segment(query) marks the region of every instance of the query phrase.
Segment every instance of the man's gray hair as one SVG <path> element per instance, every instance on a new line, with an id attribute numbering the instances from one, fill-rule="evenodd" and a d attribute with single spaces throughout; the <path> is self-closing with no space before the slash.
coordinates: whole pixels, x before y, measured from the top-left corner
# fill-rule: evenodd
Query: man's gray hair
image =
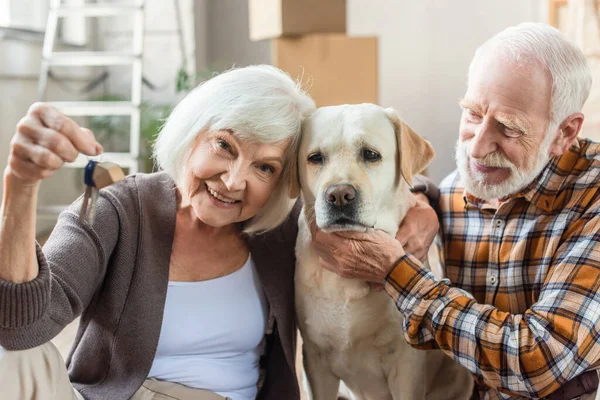
<path id="1" fill-rule="evenodd" d="M 500 51 L 512 61 L 519 62 L 530 62 L 532 58 L 546 67 L 550 71 L 552 82 L 552 93 L 550 101 L 550 115 L 551 123 L 558 125 L 568 116 L 582 110 L 583 106 L 589 95 L 592 82 L 592 76 L 591 71 L 581 50 L 567 39 L 565 35 L 555 28 L 541 23 L 523 23 L 516 26 L 507 28 L 490 39 L 478 48 L 469 68 L 469 76 L 478 58 L 489 51 Z"/>
<path id="2" fill-rule="evenodd" d="M 198 133 L 230 129 L 243 138 L 261 143 L 272 143 L 287 139 L 291 139 L 281 179 L 264 208 L 245 225 L 244 231 L 248 233 L 267 231 L 279 225 L 287 217 L 295 200 L 288 198 L 289 173 L 291 169 L 291 162 L 295 160 L 301 131 L 302 122 L 306 116 L 315 110 L 315 103 L 289 75 L 273 66 L 265 65 L 259 65 L 240 68 L 234 68 L 218 75 L 199 85 L 182 100 L 171 113 L 159 134 L 153 148 L 153 156 L 158 167 L 168 173 L 179 186 L 182 182 L 183 171 Z"/>

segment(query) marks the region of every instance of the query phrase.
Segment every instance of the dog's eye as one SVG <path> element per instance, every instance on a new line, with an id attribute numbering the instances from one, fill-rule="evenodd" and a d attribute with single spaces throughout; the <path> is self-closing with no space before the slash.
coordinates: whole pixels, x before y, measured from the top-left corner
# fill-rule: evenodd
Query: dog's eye
<path id="1" fill-rule="evenodd" d="M 365 162 L 376 162 L 380 160 L 381 160 L 381 155 L 378 153 L 372 150 L 368 149 L 363 149 L 362 152 L 362 156 Z"/>
<path id="2" fill-rule="evenodd" d="M 322 154 L 318 152 L 317 153 L 313 153 L 308 156 L 307 160 L 309 163 L 316 164 L 321 164 L 324 162 L 324 158 Z"/>

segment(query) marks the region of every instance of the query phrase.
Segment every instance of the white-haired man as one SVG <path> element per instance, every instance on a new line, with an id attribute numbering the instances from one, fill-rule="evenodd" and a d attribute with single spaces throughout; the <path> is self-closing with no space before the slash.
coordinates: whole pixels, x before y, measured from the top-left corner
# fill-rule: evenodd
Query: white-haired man
<path id="1" fill-rule="evenodd" d="M 522 24 L 499 33 L 479 48 L 470 66 L 467 92 L 460 103 L 463 110 L 456 153 L 458 170 L 442 181 L 440 202 L 447 274 L 449 279 L 440 281 L 424 269 L 417 258 L 404 252 L 399 242 L 377 233 L 369 234 L 370 241 L 359 243 L 355 239 L 364 239 L 364 234 L 329 235 L 316 231 L 313 240 L 321 252 L 324 266 L 344 276 L 383 282 L 405 318 L 405 338 L 411 345 L 421 348 L 439 347 L 474 374 L 480 399 L 535 398 L 562 399 L 594 399 L 598 381 L 596 370 L 600 363 L 600 145 L 577 137 L 584 119 L 581 109 L 588 96 L 591 84 L 591 74 L 581 51 L 569 43 L 559 31 L 543 24 Z"/>

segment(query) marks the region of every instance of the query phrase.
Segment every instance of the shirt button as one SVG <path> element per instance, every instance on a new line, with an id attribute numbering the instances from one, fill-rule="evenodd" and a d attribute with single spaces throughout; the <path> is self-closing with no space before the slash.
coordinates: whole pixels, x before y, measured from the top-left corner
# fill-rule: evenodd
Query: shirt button
<path id="1" fill-rule="evenodd" d="M 504 221 L 500 219 L 496 219 L 494 223 L 496 227 L 500 228 L 504 225 Z"/>
<path id="2" fill-rule="evenodd" d="M 490 285 L 495 286 L 497 283 L 498 279 L 496 275 L 491 275 L 488 280 Z"/>

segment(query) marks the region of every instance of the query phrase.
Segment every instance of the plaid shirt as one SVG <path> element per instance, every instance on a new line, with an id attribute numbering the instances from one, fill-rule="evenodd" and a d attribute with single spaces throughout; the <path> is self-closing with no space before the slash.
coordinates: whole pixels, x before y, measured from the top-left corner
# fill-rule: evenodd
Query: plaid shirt
<path id="1" fill-rule="evenodd" d="M 574 377 L 589 369 L 600 366 L 600 144 L 580 138 L 563 156 L 551 160 L 539 177 L 524 191 L 501 202 L 497 209 L 466 194 L 457 173 L 453 173 L 442 182 L 440 203 L 443 219 L 444 256 L 448 279 L 438 280 L 411 255 L 404 256 L 387 278 L 385 287 L 405 317 L 404 328 L 406 340 L 416 348 L 440 348 L 475 375 L 481 399 L 537 398 L 546 396 Z"/>

